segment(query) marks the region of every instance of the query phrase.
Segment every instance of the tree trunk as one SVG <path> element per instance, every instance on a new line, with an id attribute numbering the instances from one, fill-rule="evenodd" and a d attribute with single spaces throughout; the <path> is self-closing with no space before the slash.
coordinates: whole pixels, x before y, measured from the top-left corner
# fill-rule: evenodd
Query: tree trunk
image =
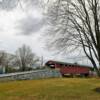
<path id="1" fill-rule="evenodd" d="M 91 61 L 92 63 L 96 72 L 98 76 L 99 78 L 100 76 L 100 71 L 96 64 L 92 59 Z M 99 65 L 100 67 L 100 63 L 99 61 Z"/>

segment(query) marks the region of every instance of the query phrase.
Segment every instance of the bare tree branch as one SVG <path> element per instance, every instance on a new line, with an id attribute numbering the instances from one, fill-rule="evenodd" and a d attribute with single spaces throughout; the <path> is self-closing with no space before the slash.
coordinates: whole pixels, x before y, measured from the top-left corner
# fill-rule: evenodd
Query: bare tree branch
<path id="1" fill-rule="evenodd" d="M 33 64 L 39 61 L 38 57 L 33 53 L 32 52 L 29 46 L 24 45 L 20 48 L 18 48 L 18 50 L 16 52 L 16 64 L 20 67 L 21 71 L 25 71 L 27 69 L 25 68 L 32 67 Z"/>
<path id="2" fill-rule="evenodd" d="M 54 46 L 58 48 L 61 48 L 65 50 L 65 47 L 69 48 L 69 46 L 73 47 L 78 46 L 83 48 L 84 52 L 93 65 L 99 76 L 100 76 L 100 71 L 98 66 L 98 62 L 100 67 L 100 19 L 99 21 L 100 15 L 100 1 L 98 0 L 56 0 L 55 3 L 54 3 L 50 5 L 49 3 L 47 17 L 50 24 L 51 28 L 48 34 L 50 35 L 48 36 L 55 36 L 55 38 L 53 38 L 54 45 L 52 44 Z M 51 43 L 53 42 L 48 42 Z"/>

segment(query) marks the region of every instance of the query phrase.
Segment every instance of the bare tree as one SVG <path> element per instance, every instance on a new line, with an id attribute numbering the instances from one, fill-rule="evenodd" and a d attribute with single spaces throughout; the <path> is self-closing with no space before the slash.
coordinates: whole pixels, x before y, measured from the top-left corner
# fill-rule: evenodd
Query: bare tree
<path id="1" fill-rule="evenodd" d="M 6 55 L 3 50 L 1 53 L 0 51 L 0 65 L 2 68 L 3 73 L 5 73 L 5 61 Z"/>
<path id="2" fill-rule="evenodd" d="M 98 66 L 100 66 L 100 0 L 54 0 L 54 2 L 53 3 L 49 3 L 48 12 L 48 18 L 50 27 L 49 35 L 53 36 L 53 41 L 51 42 L 53 46 L 55 46 L 61 50 L 63 51 L 70 47 L 70 46 L 73 48 L 77 48 L 82 47 L 84 52 L 93 65 L 99 77 L 100 75 L 100 71 Z"/>
<path id="3" fill-rule="evenodd" d="M 13 57 L 12 55 L 7 53 L 3 51 L 1 51 L 0 54 L 0 64 L 2 67 L 3 70 L 4 68 L 4 72 L 7 73 L 8 71 L 8 66 L 10 65 L 10 61 L 14 58 Z"/>
<path id="4" fill-rule="evenodd" d="M 16 64 L 20 67 L 21 71 L 25 71 L 27 69 L 25 68 L 32 67 L 32 65 L 38 61 L 39 61 L 38 57 L 33 53 L 32 52 L 29 46 L 24 45 L 20 48 L 18 48 L 18 50 L 16 52 Z"/>

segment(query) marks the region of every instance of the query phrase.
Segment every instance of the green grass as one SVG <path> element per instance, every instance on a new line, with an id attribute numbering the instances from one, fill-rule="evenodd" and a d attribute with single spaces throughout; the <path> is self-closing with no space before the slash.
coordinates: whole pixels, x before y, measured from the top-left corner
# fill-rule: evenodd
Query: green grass
<path id="1" fill-rule="evenodd" d="M 100 100 L 100 93 L 94 91 L 95 88 L 100 87 L 100 79 L 91 78 L 87 79 L 83 78 L 54 78 L 56 79 L 51 79 L 35 80 L 18 81 L 6 82 L 0 83 L 0 100 Z"/>

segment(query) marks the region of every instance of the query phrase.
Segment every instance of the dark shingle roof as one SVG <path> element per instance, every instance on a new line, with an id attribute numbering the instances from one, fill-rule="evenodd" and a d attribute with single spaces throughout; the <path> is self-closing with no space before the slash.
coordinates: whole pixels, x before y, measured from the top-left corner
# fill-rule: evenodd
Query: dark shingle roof
<path id="1" fill-rule="evenodd" d="M 75 63 L 71 63 L 59 61 L 50 60 L 46 63 L 51 62 L 53 62 L 59 64 L 72 65 L 76 65 L 82 67 L 87 67 L 91 69 L 93 69 L 93 67 L 88 65 L 84 65 Z"/>

